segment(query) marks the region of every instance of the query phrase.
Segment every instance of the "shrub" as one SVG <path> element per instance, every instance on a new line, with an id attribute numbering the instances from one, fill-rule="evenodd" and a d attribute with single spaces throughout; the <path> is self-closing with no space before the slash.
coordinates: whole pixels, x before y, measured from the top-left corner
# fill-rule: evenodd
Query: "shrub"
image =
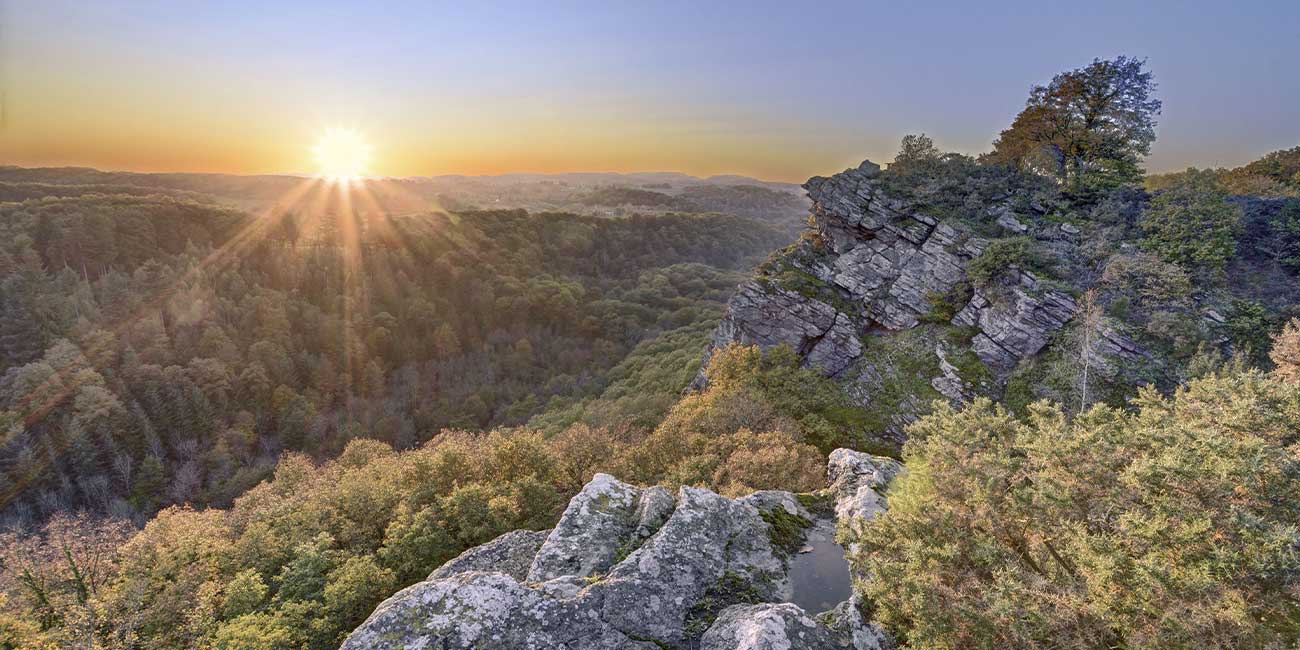
<path id="1" fill-rule="evenodd" d="M 1242 209 L 1226 201 L 1228 194 L 1219 184 L 1213 172 L 1190 169 L 1167 189 L 1159 193 L 1145 212 L 1141 224 L 1144 234 L 1143 247 L 1168 261 L 1195 267 L 1222 270 L 1227 261 L 1235 254 L 1237 237 L 1241 231 Z"/>
<path id="2" fill-rule="evenodd" d="M 1300 319 L 1292 319 L 1284 327 L 1281 332 L 1274 336 L 1270 357 L 1275 366 L 1274 375 L 1285 382 L 1300 383 Z"/>
<path id="3" fill-rule="evenodd" d="M 1275 325 L 1267 309 L 1259 302 L 1248 300 L 1234 300 L 1228 312 L 1226 327 L 1229 336 L 1238 353 L 1242 354 L 1255 365 L 1266 365 L 1269 360 L 1267 355 L 1272 343 L 1272 332 Z"/>
<path id="4" fill-rule="evenodd" d="M 1198 379 L 1168 399 L 1147 388 L 1134 402 L 1132 413 L 1101 405 L 1070 421 L 1058 406 L 1038 402 L 1024 421 L 983 399 L 958 412 L 945 405 L 914 425 L 904 453 L 909 471 L 889 491 L 890 510 L 857 531 L 852 563 L 874 578 L 860 586 L 879 619 L 917 648 L 1290 647 L 1300 640 L 1296 512 L 1300 511 L 1300 458 L 1293 453 L 1300 438 L 1300 389 L 1253 371 Z"/>
<path id="5" fill-rule="evenodd" d="M 1109 260 L 1102 274 L 1101 282 L 1108 290 L 1120 292 L 1131 297 L 1132 305 L 1137 306 L 1153 303 L 1181 303 L 1192 295 L 1192 286 L 1190 278 L 1182 267 L 1164 261 L 1153 255 L 1145 253 L 1115 255 Z"/>
<path id="6" fill-rule="evenodd" d="M 1033 249 L 1033 241 L 1027 237 L 1015 237 L 992 241 L 984 251 L 967 265 L 967 275 L 975 285 L 981 287 L 989 287 L 1016 270 L 1036 270 L 1042 268 L 1043 262 Z"/>
<path id="7" fill-rule="evenodd" d="M 1293 273 L 1300 273 L 1300 198 L 1291 198 L 1284 202 L 1276 217 L 1271 221 L 1269 230 L 1281 264 Z"/>

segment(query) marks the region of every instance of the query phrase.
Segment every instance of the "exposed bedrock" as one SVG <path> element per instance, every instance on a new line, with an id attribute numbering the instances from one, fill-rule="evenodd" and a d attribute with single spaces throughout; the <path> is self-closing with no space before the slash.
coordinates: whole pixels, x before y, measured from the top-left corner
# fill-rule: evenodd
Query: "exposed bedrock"
<path id="1" fill-rule="evenodd" d="M 864 617 L 852 597 L 824 612 L 809 612 L 791 602 L 792 562 L 812 536 L 851 517 L 873 517 L 886 506 L 879 494 L 900 469 L 896 461 L 839 449 L 831 455 L 828 489 L 807 496 L 771 490 L 732 500 L 707 490 L 683 487 L 674 495 L 659 487 L 639 488 L 599 474 L 570 502 L 558 525 L 549 532 L 516 531 L 467 552 L 432 573 L 428 580 L 412 585 L 386 600 L 343 644 L 343 650 L 417 648 L 474 649 L 621 649 L 704 648 L 767 649 L 788 648 L 869 650 L 889 646 L 888 636 Z M 518 574 L 522 566 L 530 567 L 525 578 Z"/>

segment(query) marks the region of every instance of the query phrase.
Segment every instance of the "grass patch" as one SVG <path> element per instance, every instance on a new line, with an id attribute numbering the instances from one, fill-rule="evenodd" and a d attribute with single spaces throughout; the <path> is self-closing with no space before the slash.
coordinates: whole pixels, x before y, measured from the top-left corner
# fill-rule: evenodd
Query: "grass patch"
<path id="1" fill-rule="evenodd" d="M 806 529 L 812 525 L 812 521 L 800 515 L 792 514 L 780 507 L 772 510 L 760 512 L 761 517 L 769 526 L 769 536 L 773 546 L 788 556 L 794 554 L 803 546 Z"/>
<path id="2" fill-rule="evenodd" d="M 738 604 L 755 604 L 766 602 L 760 587 L 734 572 L 728 571 L 713 585 L 708 589 L 704 595 L 687 613 L 684 631 L 687 638 L 697 638 L 712 626 L 720 612 L 727 607 Z"/>
<path id="3" fill-rule="evenodd" d="M 912 329 L 898 332 L 886 337 L 873 337 L 857 366 L 872 369 L 881 379 L 864 383 L 870 394 L 864 417 L 869 431 L 884 432 L 894 426 L 897 416 L 904 414 L 921 414 L 931 402 L 944 397 L 930 383 L 931 379 L 940 374 L 939 361 L 934 352 L 934 340 L 938 333 L 936 325 L 924 325 Z M 897 458 L 897 451 L 890 453 L 883 449 L 869 452 Z"/>
<path id="4" fill-rule="evenodd" d="M 811 492 L 809 493 L 800 493 L 795 495 L 797 499 L 803 508 L 815 516 L 820 517 L 834 517 L 835 500 L 833 496 L 830 492 Z"/>
<path id="5" fill-rule="evenodd" d="M 970 283 L 965 281 L 956 283 L 947 293 L 932 292 L 926 295 L 926 299 L 931 307 L 929 311 L 919 319 L 923 322 L 941 324 L 948 324 L 970 300 L 973 295 L 973 288 Z"/>

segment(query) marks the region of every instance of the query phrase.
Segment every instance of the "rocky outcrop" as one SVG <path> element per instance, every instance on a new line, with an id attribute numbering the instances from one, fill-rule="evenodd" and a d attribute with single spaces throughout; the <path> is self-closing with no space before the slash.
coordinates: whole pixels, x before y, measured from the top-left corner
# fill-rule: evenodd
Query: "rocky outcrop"
<path id="1" fill-rule="evenodd" d="M 844 369 L 862 353 L 862 344 L 851 318 L 830 305 L 783 288 L 752 281 L 740 286 L 728 304 L 730 316 L 721 323 L 713 338 L 713 347 L 721 347 L 731 342 L 758 345 L 766 349 L 785 343 L 832 376 Z"/>
<path id="2" fill-rule="evenodd" d="M 812 202 L 814 231 L 761 267 L 755 278 L 739 288 L 712 338 L 708 353 L 732 343 L 751 344 L 767 349 L 784 344 L 794 349 L 805 363 L 845 382 L 847 392 L 866 408 L 878 410 L 886 438 L 901 439 L 901 429 L 924 410 L 934 396 L 960 402 L 980 395 L 999 396 L 1007 380 L 1025 361 L 1042 353 L 1075 318 L 1078 308 L 1075 298 L 1083 287 L 1058 280 L 1049 282 L 1029 269 L 998 260 L 993 281 L 988 280 L 988 261 L 980 283 L 973 281 L 970 269 L 996 239 L 1012 238 L 1040 242 L 1041 248 L 1068 268 L 1077 267 L 1079 227 L 1045 219 L 1046 208 L 1030 194 L 1017 194 L 1017 190 L 970 194 L 980 218 L 937 218 L 924 200 L 899 197 L 878 165 L 869 162 L 829 177 L 813 177 L 804 186 Z M 1095 351 L 1097 367 L 1109 370 L 1150 356 L 1137 343 L 1113 330 Z M 900 382 L 899 372 L 922 373 L 918 385 L 933 388 L 933 396 L 917 389 L 885 406 L 878 397 Z M 908 350 L 896 350 L 894 340 L 908 332 Z M 693 386 L 701 388 L 708 381 L 702 370 Z"/>
<path id="3" fill-rule="evenodd" d="M 606 572 L 616 561 L 620 552 L 637 545 L 661 526 L 674 509 L 674 499 L 666 489 L 658 486 L 643 490 L 620 482 L 606 474 L 596 474 L 572 503 L 577 505 L 568 509 L 537 552 L 527 575 L 527 581 L 542 582 L 566 575 L 585 577 Z"/>
<path id="4" fill-rule="evenodd" d="M 732 500 L 703 489 L 683 487 L 674 495 L 660 487 L 638 488 L 599 473 L 569 504 L 559 524 L 549 533 L 515 532 L 471 550 L 385 601 L 343 644 L 343 650 L 415 648 L 535 649 L 792 648 L 870 650 L 888 645 L 883 632 L 862 617 L 860 607 L 848 601 L 823 613 L 807 612 L 790 600 L 791 557 L 813 529 L 836 523 L 802 504 L 830 498 L 842 516 L 874 516 L 884 505 L 878 494 L 862 492 L 863 486 L 883 487 L 899 470 L 895 462 L 841 449 L 833 454 L 832 486 L 821 494 L 798 498 L 791 493 L 770 491 Z M 522 555 L 536 543 L 526 576 L 521 577 Z M 491 567 L 493 557 L 503 564 Z"/>
<path id="5" fill-rule="evenodd" d="M 1002 373 L 1009 373 L 1022 359 L 1037 353 L 1047 345 L 1052 334 L 1061 328 L 1072 319 L 1077 309 L 1076 301 L 1067 293 L 1042 289 L 1042 284 L 1033 274 L 1022 272 L 1018 275 L 1019 285 L 1011 288 L 1009 296 L 993 300 L 984 291 L 976 290 L 970 301 L 952 320 L 954 324 L 978 328 L 979 332 L 972 338 L 971 346 L 982 362 L 991 368 Z"/>

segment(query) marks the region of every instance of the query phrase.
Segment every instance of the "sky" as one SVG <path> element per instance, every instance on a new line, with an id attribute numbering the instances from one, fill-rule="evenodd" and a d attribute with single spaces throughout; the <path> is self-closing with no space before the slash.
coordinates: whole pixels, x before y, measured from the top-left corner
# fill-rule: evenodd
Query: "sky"
<path id="1" fill-rule="evenodd" d="M 369 2 L 149 2 L 0 0 L 0 163 L 27 166 L 80 165 L 114 170 L 252 173 L 315 173 L 312 148 L 328 129 L 354 129 L 372 149 L 366 173 L 395 176 L 585 171 L 680 171 L 698 175 L 733 173 L 796 182 L 871 160 L 889 161 L 904 133 L 926 132 L 945 150 L 982 153 L 1022 107 L 1029 88 L 1058 72 L 1122 54 L 1147 58 L 1164 104 L 1149 170 L 1240 165 L 1270 151 L 1300 145 L 1300 1 L 1280 0 L 1249 2 L 791 2 Z"/>

